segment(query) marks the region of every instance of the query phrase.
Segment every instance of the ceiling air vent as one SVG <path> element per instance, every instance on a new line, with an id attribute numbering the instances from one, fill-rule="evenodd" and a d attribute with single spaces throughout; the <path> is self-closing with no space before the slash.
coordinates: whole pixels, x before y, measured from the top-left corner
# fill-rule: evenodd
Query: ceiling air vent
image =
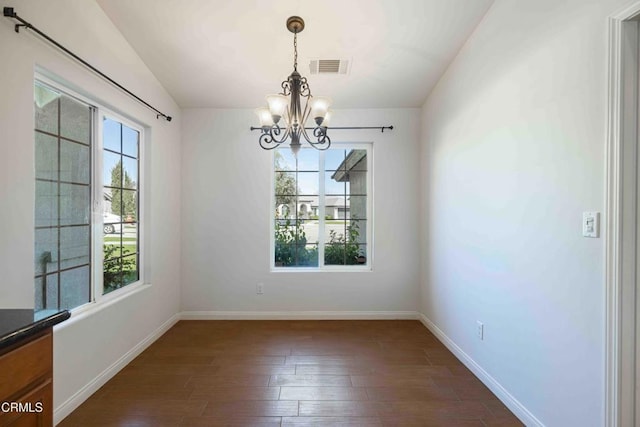
<path id="1" fill-rule="evenodd" d="M 345 59 L 315 59 L 310 61 L 310 74 L 347 74 L 349 66 L 349 61 Z"/>

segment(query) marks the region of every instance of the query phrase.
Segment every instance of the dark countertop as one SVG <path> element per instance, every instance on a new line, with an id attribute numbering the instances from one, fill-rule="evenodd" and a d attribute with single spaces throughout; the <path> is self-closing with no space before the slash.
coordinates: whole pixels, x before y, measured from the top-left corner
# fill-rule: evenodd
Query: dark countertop
<path id="1" fill-rule="evenodd" d="M 17 342 L 34 335 L 69 318 L 71 314 L 66 310 L 45 310 L 36 312 L 32 309 L 0 309 L 0 351 L 7 347 L 12 345 Z"/>

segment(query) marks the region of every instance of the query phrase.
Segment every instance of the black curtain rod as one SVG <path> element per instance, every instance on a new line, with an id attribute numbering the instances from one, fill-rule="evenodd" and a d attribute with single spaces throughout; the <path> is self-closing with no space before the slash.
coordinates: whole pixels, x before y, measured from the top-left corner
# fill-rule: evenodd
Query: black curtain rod
<path id="1" fill-rule="evenodd" d="M 326 129 L 333 130 L 346 130 L 367 129 L 380 129 L 383 134 L 385 129 L 393 130 L 394 129 L 393 125 L 390 126 L 384 126 L 362 127 L 329 127 Z M 258 130 L 262 130 L 262 127 L 250 127 L 250 130 L 253 131 Z M 308 130 L 312 130 L 316 128 L 312 127 L 307 127 L 304 129 Z"/>
<path id="2" fill-rule="evenodd" d="M 172 121 L 172 117 L 163 113 L 148 103 L 120 84 L 96 68 L 44 33 L 22 18 L 17 15 L 12 7 L 4 7 L 3 11 L 4 17 L 12 18 L 20 22 L 20 24 L 15 24 L 14 30 L 18 34 L 21 27 L 31 30 L 64 52 L 68 55 L 106 80 L 153 111 L 157 114 L 157 118 L 161 117 L 168 121 Z"/>

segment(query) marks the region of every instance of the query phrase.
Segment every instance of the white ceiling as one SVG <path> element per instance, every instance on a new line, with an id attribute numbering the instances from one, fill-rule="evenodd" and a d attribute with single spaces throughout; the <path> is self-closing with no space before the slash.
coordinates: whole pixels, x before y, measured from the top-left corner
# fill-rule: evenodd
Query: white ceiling
<path id="1" fill-rule="evenodd" d="M 293 71 L 293 34 L 286 29 L 285 22 L 290 15 L 299 15 L 305 20 L 306 29 L 298 35 L 299 71 L 308 78 L 313 95 L 333 97 L 333 108 L 378 108 L 419 107 L 494 0 L 233 0 L 96 0 L 143 60 L 181 107 L 250 108 L 263 106 L 265 94 L 280 92 L 280 83 Z M 309 75 L 309 61 L 316 58 L 325 59 L 349 58 L 352 62 L 349 75 Z"/>

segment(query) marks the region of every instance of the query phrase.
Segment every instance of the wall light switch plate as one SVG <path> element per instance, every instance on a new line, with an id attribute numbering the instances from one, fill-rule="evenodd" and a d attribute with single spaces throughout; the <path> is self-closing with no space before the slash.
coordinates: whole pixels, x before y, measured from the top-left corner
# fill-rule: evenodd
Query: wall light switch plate
<path id="1" fill-rule="evenodd" d="M 600 216 L 599 212 L 583 212 L 582 230 L 582 234 L 584 237 L 597 238 L 599 237 L 600 225 Z"/>

